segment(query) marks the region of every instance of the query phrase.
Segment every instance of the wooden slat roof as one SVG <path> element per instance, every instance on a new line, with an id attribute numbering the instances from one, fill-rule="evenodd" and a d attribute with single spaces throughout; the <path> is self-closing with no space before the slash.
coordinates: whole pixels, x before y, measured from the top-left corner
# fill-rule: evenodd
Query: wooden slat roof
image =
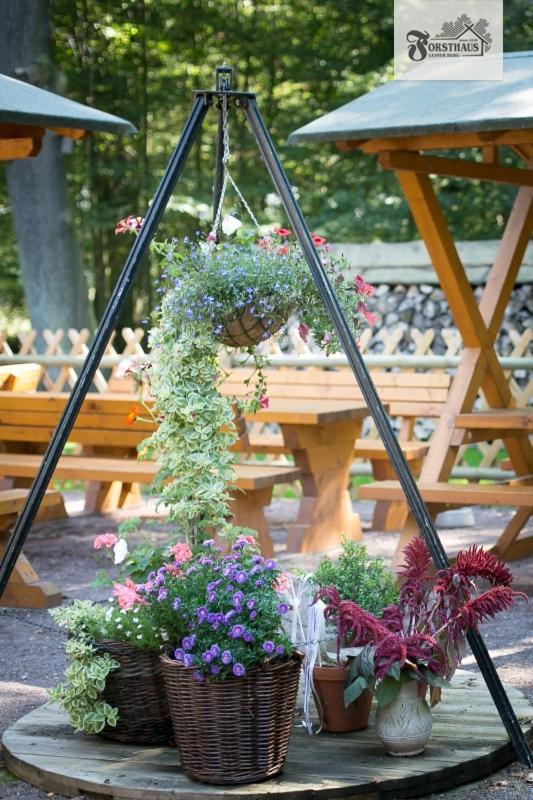
<path id="1" fill-rule="evenodd" d="M 127 120 L 78 103 L 61 96 L 7 76 L 0 74 L 0 123 L 13 123 L 21 125 L 76 129 L 88 131 L 105 131 L 115 133 L 132 133 L 136 131 L 135 126 Z"/>
<path id="2" fill-rule="evenodd" d="M 344 141 L 388 137 L 397 137 L 438 133 L 475 132 L 532 128 L 533 124 L 533 51 L 504 54 L 504 77 L 502 81 L 391 81 L 294 131 L 287 140 L 289 144 L 312 141 Z"/>

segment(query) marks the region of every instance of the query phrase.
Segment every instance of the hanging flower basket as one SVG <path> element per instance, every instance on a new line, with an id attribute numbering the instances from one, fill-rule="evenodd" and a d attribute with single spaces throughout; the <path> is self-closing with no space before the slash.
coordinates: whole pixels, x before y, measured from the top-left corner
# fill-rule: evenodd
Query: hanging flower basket
<path id="1" fill-rule="evenodd" d="M 168 742 L 172 739 L 172 726 L 164 686 L 161 664 L 157 653 L 139 650 L 124 642 L 106 640 L 97 642 L 99 649 L 110 654 L 120 665 L 119 669 L 114 670 L 107 676 L 102 698 L 113 707 L 118 708 L 118 721 L 115 727 L 106 725 L 100 735 L 110 739 L 133 744 L 156 744 Z"/>
<path id="2" fill-rule="evenodd" d="M 282 770 L 286 758 L 293 719 L 302 659 L 302 654 L 296 653 L 284 661 L 267 662 L 264 666 L 249 670 L 245 677 L 228 676 L 224 681 L 207 680 L 200 682 L 193 677 L 194 669 L 186 667 L 165 655 L 161 656 L 165 683 L 182 770 L 192 779 L 211 784 L 243 784 L 265 780 L 276 775 Z"/>
<path id="3" fill-rule="evenodd" d="M 239 348 L 253 347 L 264 341 L 276 333 L 287 321 L 290 311 L 285 311 L 281 316 L 261 316 L 251 312 L 249 305 L 240 314 L 230 315 L 223 321 L 223 329 L 218 338 L 222 344 L 230 347 Z"/>

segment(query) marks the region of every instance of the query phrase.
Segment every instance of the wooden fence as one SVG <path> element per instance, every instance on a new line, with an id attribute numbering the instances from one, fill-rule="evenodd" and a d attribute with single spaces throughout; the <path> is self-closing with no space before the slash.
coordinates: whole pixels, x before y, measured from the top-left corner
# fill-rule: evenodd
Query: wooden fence
<path id="1" fill-rule="evenodd" d="M 415 371 L 429 367 L 433 370 L 445 370 L 456 364 L 463 348 L 461 338 L 455 329 L 443 330 L 441 334 L 447 347 L 445 353 L 435 354 L 431 348 L 436 335 L 433 329 L 420 330 L 404 325 L 391 329 L 383 328 L 376 332 L 366 329 L 361 336 L 359 344 L 368 366 L 372 368 L 400 368 L 404 371 Z M 32 360 L 42 364 L 41 388 L 50 391 L 67 391 L 73 387 L 90 343 L 90 333 L 87 329 L 66 331 L 59 329 L 55 331 L 44 329 L 40 337 L 35 330 L 19 334 L 18 341 L 10 346 L 5 335 L 0 332 L 0 363 Z M 530 348 L 533 337 L 533 331 L 527 330 L 522 333 L 511 331 L 512 351 L 502 361 L 505 368 L 507 362 L 512 369 L 507 371 L 511 390 L 519 406 L 526 406 L 533 400 L 533 378 L 528 370 L 531 366 Z M 146 342 L 144 329 L 122 328 L 121 334 L 124 344 L 119 350 L 113 345 L 117 338 L 116 333 L 112 336 L 101 365 L 94 378 L 94 389 L 102 394 L 108 390 L 108 383 L 122 359 L 146 360 L 148 355 L 143 346 Z M 299 363 L 316 367 L 342 365 L 343 357 L 328 360 L 323 356 L 312 351 L 301 340 L 296 329 L 290 329 L 284 343 L 289 346 L 282 352 L 279 341 L 274 337 L 264 347 L 273 357 L 274 365 L 289 365 Z M 499 474 L 496 465 L 502 442 L 477 444 L 480 454 L 479 475 Z M 467 474 L 464 448 L 458 455 L 456 475 Z M 420 430 L 424 439 L 431 435 L 432 423 L 427 421 Z M 487 406 L 481 392 L 476 404 L 480 409 Z"/>

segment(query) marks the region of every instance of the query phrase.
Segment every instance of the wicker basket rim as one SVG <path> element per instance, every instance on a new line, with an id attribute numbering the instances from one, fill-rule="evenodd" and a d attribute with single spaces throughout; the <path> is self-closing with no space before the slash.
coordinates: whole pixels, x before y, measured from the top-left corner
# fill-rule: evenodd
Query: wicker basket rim
<path id="1" fill-rule="evenodd" d="M 225 681 L 230 680 L 233 682 L 243 682 L 252 677 L 281 669 L 285 667 L 292 662 L 301 664 L 304 658 L 304 654 L 294 649 L 288 658 L 271 660 L 266 660 L 260 664 L 247 669 L 245 676 L 241 677 L 230 675 L 225 678 Z M 169 657 L 167 653 L 162 653 L 159 657 L 163 664 L 172 666 L 172 668 L 192 673 L 197 668 L 193 667 L 186 667 L 175 660 Z M 208 682 L 219 684 L 222 682 L 207 677 Z"/>

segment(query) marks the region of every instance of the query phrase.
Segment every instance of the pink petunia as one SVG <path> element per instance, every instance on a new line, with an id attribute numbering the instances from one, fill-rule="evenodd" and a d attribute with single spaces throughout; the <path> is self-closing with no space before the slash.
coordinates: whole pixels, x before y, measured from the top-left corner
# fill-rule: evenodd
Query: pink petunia
<path id="1" fill-rule="evenodd" d="M 93 542 L 93 549 L 112 548 L 118 542 L 118 538 L 115 534 L 111 533 L 107 533 L 96 536 Z"/>
<path id="2" fill-rule="evenodd" d="M 366 305 L 362 300 L 358 305 L 358 310 L 365 318 L 368 324 L 371 326 L 375 325 L 377 321 L 377 315 L 367 309 Z"/>
<path id="3" fill-rule="evenodd" d="M 284 245 L 279 247 L 275 251 L 277 255 L 285 255 L 289 252 L 289 248 L 288 245 Z"/>
<path id="4" fill-rule="evenodd" d="M 127 611 L 131 609 L 136 604 L 146 604 L 147 602 L 138 594 L 135 583 L 129 578 L 127 578 L 125 584 L 115 583 L 113 586 L 112 595 L 116 597 L 120 608 Z"/>
<path id="5" fill-rule="evenodd" d="M 318 247 L 323 245 L 326 244 L 327 240 L 325 237 L 322 237 L 316 234 L 312 233 L 311 236 L 312 241 L 315 246 Z"/>
<path id="6" fill-rule="evenodd" d="M 274 585 L 274 588 L 276 592 L 280 593 L 284 592 L 288 590 L 290 586 L 290 581 L 286 572 L 282 572 L 278 577 Z"/>
<path id="7" fill-rule="evenodd" d="M 292 236 L 292 232 L 288 229 L 283 228 L 279 227 L 281 228 L 275 228 L 273 232 L 279 236 L 279 237 L 284 238 Z"/>
<path id="8" fill-rule="evenodd" d="M 144 221 L 143 217 L 135 217 L 131 215 L 126 218 L 119 221 L 115 227 L 114 232 L 116 235 L 121 234 L 128 232 L 138 232 L 141 228 Z"/>
<path id="9" fill-rule="evenodd" d="M 188 544 L 179 542 L 171 547 L 171 552 L 174 556 L 177 561 L 182 563 L 187 561 L 191 559 L 193 554 Z"/>
<path id="10" fill-rule="evenodd" d="M 366 282 L 361 275 L 356 275 L 354 279 L 354 283 L 356 291 L 360 294 L 367 297 L 372 297 L 375 292 L 375 288 L 371 285 Z"/>
<path id="11" fill-rule="evenodd" d="M 263 394 L 261 394 L 259 398 L 259 404 L 262 409 L 268 409 L 269 407 L 269 400 L 267 396 Z"/>

